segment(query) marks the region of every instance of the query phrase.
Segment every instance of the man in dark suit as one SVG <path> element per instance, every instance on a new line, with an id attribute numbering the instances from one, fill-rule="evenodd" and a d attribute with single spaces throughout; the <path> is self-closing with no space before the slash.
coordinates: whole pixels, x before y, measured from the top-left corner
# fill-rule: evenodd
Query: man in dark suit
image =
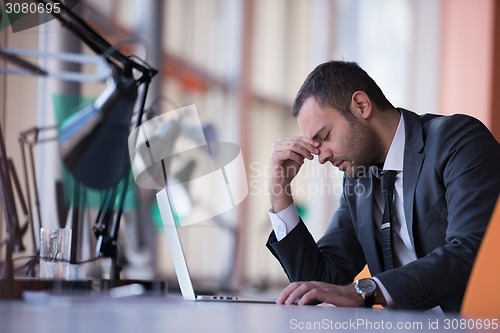
<path id="1" fill-rule="evenodd" d="M 409 309 L 433 309 L 458 313 L 472 266 L 500 190 L 500 145 L 487 129 L 476 119 L 463 115 L 446 116 L 420 115 L 393 106 L 370 76 L 354 62 L 332 61 L 320 65 L 309 75 L 299 91 L 292 107 L 292 114 L 296 117 L 303 136 L 280 139 L 273 145 L 270 180 L 271 207 L 270 214 L 273 230 L 266 245 L 280 262 L 292 282 L 281 294 L 277 302 L 307 304 L 320 301 L 340 306 L 371 306 L 376 303 L 390 308 Z M 316 155 L 321 163 L 329 162 L 345 173 L 340 206 L 323 237 L 316 243 L 296 211 L 290 185 L 306 159 L 312 160 Z M 388 174 L 395 174 L 391 197 L 383 195 L 381 181 Z M 373 278 L 351 283 L 366 263 Z"/>

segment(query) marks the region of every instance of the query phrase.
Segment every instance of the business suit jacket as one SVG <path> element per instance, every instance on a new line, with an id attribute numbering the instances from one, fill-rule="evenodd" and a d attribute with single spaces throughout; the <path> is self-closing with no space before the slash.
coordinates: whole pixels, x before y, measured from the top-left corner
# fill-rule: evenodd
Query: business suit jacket
<path id="1" fill-rule="evenodd" d="M 323 237 L 316 243 L 302 221 L 279 243 L 272 232 L 266 245 L 281 263 L 291 281 L 323 281 L 336 284 L 350 284 L 367 262 L 371 273 L 382 282 L 392 297 L 396 308 L 409 309 L 428 309 L 438 305 L 445 311 L 458 313 L 474 260 L 500 191 L 500 145 L 482 123 L 471 117 L 463 115 L 444 116 L 430 115 L 421 116 L 400 108 L 405 124 L 405 145 L 403 175 L 404 212 L 410 237 L 418 259 L 404 266 L 384 272 L 378 231 L 373 220 L 373 186 L 376 179 L 369 171 L 365 177 L 354 179 L 344 178 L 344 190 L 340 205 Z"/>

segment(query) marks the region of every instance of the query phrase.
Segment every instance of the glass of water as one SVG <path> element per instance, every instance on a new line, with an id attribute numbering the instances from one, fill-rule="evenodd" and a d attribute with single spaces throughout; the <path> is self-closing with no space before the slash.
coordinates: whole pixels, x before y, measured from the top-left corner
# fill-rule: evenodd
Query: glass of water
<path id="1" fill-rule="evenodd" d="M 70 280 L 70 262 L 71 240 L 71 236 L 72 230 L 64 228 L 51 229 L 49 228 L 41 228 L 40 241 L 41 239 L 40 250 L 40 279 L 45 279 Z"/>

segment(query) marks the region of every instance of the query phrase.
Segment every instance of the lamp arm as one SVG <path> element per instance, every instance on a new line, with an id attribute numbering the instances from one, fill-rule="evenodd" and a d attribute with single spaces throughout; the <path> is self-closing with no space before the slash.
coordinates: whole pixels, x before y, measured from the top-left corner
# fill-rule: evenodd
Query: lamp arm
<path id="1" fill-rule="evenodd" d="M 48 73 L 44 70 L 37 66 L 21 58 L 16 55 L 6 51 L 4 48 L 0 48 L 0 57 L 4 58 L 22 68 L 26 69 L 29 73 L 34 73 L 32 74 L 46 76 Z"/>
<path id="2" fill-rule="evenodd" d="M 29 225 L 29 217 L 27 204 L 22 192 L 21 186 L 18 175 L 13 162 L 9 157 L 8 161 L 9 171 L 13 182 L 14 188 L 18 196 L 21 209 L 24 215 L 25 221 L 24 225 L 19 229 L 20 236 L 18 240 L 19 244 L 17 246 L 22 250 L 24 250 L 24 246 L 20 240 L 26 231 Z"/>
<path id="3" fill-rule="evenodd" d="M 0 187 L 1 191 L 0 196 L 1 194 L 3 208 L 7 226 L 7 231 L 10 243 L 13 251 L 15 250 L 20 251 L 24 250 L 24 246 L 22 245 L 20 228 L 16 209 L 14 193 L 11 180 L 11 168 L 9 164 L 9 159 L 6 153 L 6 148 L 2 130 L 0 129 L 0 179 L 2 183 Z"/>
<path id="4" fill-rule="evenodd" d="M 27 206 L 28 222 L 31 226 L 33 247 L 34 251 L 38 252 L 40 246 L 39 243 L 39 236 L 37 231 L 42 224 L 42 218 L 40 206 L 40 202 L 35 164 L 34 147 L 38 144 L 55 141 L 57 137 L 53 135 L 46 135 L 40 139 L 41 133 L 51 131 L 53 132 L 57 130 L 57 126 L 45 126 L 39 127 L 35 126 L 18 133 L 18 141 L 20 146 L 23 176 L 25 180 L 25 191 Z M 31 187 L 31 183 L 33 187 L 33 193 Z M 38 224 L 34 224 L 36 220 Z"/>
<path id="5" fill-rule="evenodd" d="M 0 47 L 0 58 L 4 58 L 21 68 L 10 68 L 8 67 L 0 68 L 0 73 L 16 74 L 21 75 L 41 75 L 46 77 L 68 81 L 83 82 L 102 82 L 111 75 L 111 70 L 107 61 L 100 56 L 92 55 L 84 55 L 76 53 L 69 53 L 65 52 L 53 53 L 42 52 L 34 50 L 22 49 L 16 49 Z M 21 56 L 28 57 L 52 59 L 70 63 L 75 63 L 88 65 L 92 65 L 96 68 L 94 73 L 87 73 L 64 71 L 54 72 L 39 68 L 24 60 Z"/>
<path id="6" fill-rule="evenodd" d="M 68 7 L 58 0 L 50 0 L 50 2 L 59 4 L 61 12 L 57 13 L 53 10 L 52 14 L 61 24 L 76 35 L 90 48 L 96 53 L 103 56 L 114 65 L 127 71 L 133 68 L 141 72 L 145 76 L 154 76 L 157 70 L 153 70 L 135 61 L 122 53 L 94 30 Z M 39 3 L 48 4 L 49 0 L 35 0 Z"/>
<path id="7" fill-rule="evenodd" d="M 77 54 L 65 53 L 61 53 L 53 54 L 27 50 L 19 50 L 0 47 L 0 58 L 3 58 L 20 67 L 20 69 L 6 68 L 0 68 L 0 73 L 17 74 L 21 75 L 25 74 L 48 76 L 54 78 L 68 81 L 85 82 L 96 82 L 103 81 L 110 74 L 106 63 L 113 64 L 115 68 L 119 69 L 128 77 L 132 77 L 132 70 L 138 70 L 142 75 L 134 81 L 137 86 L 142 85 L 156 75 L 159 72 L 143 61 L 138 61 L 131 57 L 125 55 L 119 51 L 117 46 L 112 45 L 95 31 L 83 20 L 62 3 L 60 0 L 36 0 L 39 4 L 57 3 L 61 9 L 60 13 L 53 12 L 51 13 L 62 25 L 73 33 L 100 57 L 94 57 Z M 94 63 L 97 65 L 96 74 L 92 75 L 70 72 L 49 73 L 44 69 L 21 58 L 20 56 L 24 56 L 53 58 L 57 60 L 80 63 Z M 106 61 L 101 61 L 103 57 Z"/>
<path id="8" fill-rule="evenodd" d="M 21 230 L 19 226 L 14 198 L 12 185 L 10 177 L 10 169 L 2 130 L 0 125 L 0 197 L 5 219 L 7 236 L 5 255 L 2 280 L 0 287 L 0 298 L 14 298 L 14 292 L 13 288 L 14 280 L 14 276 L 12 255 L 15 250 L 20 251 L 24 250 L 22 243 L 22 239 Z"/>

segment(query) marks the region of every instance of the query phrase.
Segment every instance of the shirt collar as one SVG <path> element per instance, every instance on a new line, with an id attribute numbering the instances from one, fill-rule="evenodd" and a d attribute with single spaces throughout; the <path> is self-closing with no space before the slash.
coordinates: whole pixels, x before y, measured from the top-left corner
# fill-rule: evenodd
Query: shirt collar
<path id="1" fill-rule="evenodd" d="M 403 114 L 401 114 L 399 123 L 395 134 L 388 152 L 384 163 L 383 170 L 388 170 L 403 171 L 404 152 L 405 142 L 405 132 L 404 119 Z"/>
<path id="2" fill-rule="evenodd" d="M 400 120 L 395 134 L 392 141 L 389 149 L 382 169 L 381 170 L 376 166 L 371 167 L 372 172 L 376 177 L 380 178 L 380 172 L 383 170 L 389 170 L 402 171 L 403 169 L 404 154 L 405 140 L 405 130 L 403 114 L 401 112 Z"/>

